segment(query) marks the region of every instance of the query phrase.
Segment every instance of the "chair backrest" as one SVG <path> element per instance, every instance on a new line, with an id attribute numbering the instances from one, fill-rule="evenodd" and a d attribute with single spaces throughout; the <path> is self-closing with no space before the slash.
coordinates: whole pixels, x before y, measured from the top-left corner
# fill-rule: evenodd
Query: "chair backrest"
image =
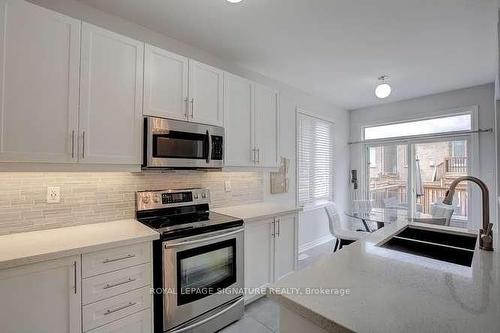
<path id="1" fill-rule="evenodd" d="M 434 203 L 432 204 L 431 205 L 431 215 L 435 218 L 445 218 L 446 220 L 446 226 L 449 226 L 451 222 L 451 218 L 453 214 L 455 208 L 451 205 L 447 205 L 440 203 Z"/>
<path id="2" fill-rule="evenodd" d="M 367 213 L 371 211 L 372 209 L 372 200 L 353 200 L 352 202 L 353 212 L 360 213 Z"/>
<path id="3" fill-rule="evenodd" d="M 329 226 L 330 232 L 333 236 L 337 238 L 338 234 L 342 228 L 340 217 L 334 204 L 331 204 L 325 207 L 325 208 L 329 221 Z"/>

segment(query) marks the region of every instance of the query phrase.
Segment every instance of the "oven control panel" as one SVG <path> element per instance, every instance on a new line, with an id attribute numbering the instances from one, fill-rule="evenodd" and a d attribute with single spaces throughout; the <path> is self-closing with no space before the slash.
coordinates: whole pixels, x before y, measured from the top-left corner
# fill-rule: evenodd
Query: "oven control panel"
<path id="1" fill-rule="evenodd" d="M 208 189 L 188 189 L 186 190 L 172 190 L 150 191 L 142 191 L 136 193 L 136 202 L 138 211 L 156 209 L 204 204 L 208 204 L 210 200 L 210 194 Z"/>

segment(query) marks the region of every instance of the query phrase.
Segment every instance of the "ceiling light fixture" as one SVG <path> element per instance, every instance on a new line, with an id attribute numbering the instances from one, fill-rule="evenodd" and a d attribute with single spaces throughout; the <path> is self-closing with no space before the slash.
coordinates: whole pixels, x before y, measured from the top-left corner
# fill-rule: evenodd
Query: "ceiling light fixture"
<path id="1" fill-rule="evenodd" d="M 238 3 L 242 1 L 243 0 L 226 0 L 227 2 L 234 3 Z"/>
<path id="2" fill-rule="evenodd" d="M 378 78 L 379 82 L 375 89 L 375 93 L 376 97 L 380 99 L 384 99 L 390 96 L 392 91 L 392 90 L 391 86 L 387 83 L 388 75 L 383 75 Z"/>

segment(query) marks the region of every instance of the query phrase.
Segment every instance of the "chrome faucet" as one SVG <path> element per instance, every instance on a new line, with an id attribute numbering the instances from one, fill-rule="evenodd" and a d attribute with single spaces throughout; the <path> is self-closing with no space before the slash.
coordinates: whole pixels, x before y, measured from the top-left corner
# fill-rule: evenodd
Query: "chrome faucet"
<path id="1" fill-rule="evenodd" d="M 488 188 L 484 182 L 479 179 L 475 177 L 469 176 L 466 176 L 458 178 L 451 183 L 449 190 L 447 190 L 446 195 L 443 201 L 444 204 L 451 205 L 453 200 L 455 189 L 458 184 L 463 181 L 470 181 L 476 183 L 480 188 L 482 192 L 482 221 L 483 219 L 482 227 L 479 231 L 479 245 L 480 249 L 488 251 L 493 251 L 493 239 L 492 230 L 493 224 L 489 222 L 490 218 L 489 213 L 489 192 Z"/>

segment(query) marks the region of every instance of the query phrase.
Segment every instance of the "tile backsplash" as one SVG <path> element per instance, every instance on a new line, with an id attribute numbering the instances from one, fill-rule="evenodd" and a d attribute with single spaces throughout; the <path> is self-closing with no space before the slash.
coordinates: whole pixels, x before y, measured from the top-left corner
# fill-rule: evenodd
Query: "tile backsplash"
<path id="1" fill-rule="evenodd" d="M 169 171 L 165 172 L 114 173 L 26 172 L 12 172 L 0 173 L 0 234 L 28 231 L 133 218 L 135 214 L 135 191 L 198 187 L 210 188 L 211 194 L 211 207 L 218 207 L 259 202 L 263 201 L 263 174 L 259 172 L 216 172 L 194 171 Z M 46 201 L 47 186 L 61 187 L 61 203 L 49 204 Z M 231 181 L 231 192 L 225 192 L 223 183 L 227 180 Z"/>

